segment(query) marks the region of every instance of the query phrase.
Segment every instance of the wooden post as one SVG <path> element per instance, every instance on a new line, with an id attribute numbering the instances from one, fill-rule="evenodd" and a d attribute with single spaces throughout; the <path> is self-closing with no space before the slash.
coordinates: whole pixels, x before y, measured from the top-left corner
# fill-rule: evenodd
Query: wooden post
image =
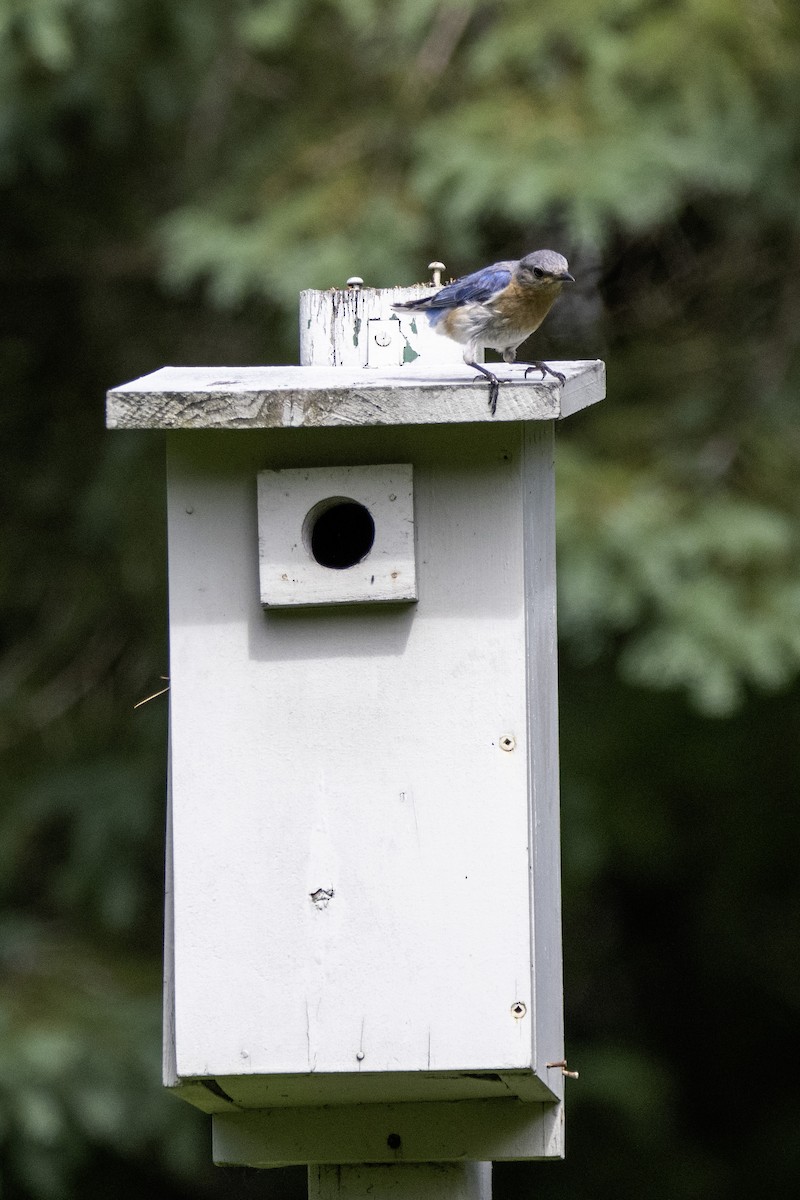
<path id="1" fill-rule="evenodd" d="M 393 311 L 392 305 L 424 297 L 436 291 L 433 287 L 421 284 L 405 288 L 351 288 L 335 291 L 303 291 L 300 296 L 300 360 L 302 365 L 321 365 L 367 369 L 438 365 L 463 365 L 462 347 L 431 328 L 425 314 L 411 311 L 400 313 Z"/>
<path id="2" fill-rule="evenodd" d="M 309 1168 L 308 1200 L 491 1200 L 491 1163 L 463 1162 L 459 1163 L 392 1164 L 344 1166 L 316 1165 Z"/>

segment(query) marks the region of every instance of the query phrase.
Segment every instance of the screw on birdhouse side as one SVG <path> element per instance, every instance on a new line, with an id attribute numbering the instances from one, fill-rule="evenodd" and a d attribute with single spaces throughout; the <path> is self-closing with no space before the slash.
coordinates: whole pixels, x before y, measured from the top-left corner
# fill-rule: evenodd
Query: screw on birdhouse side
<path id="1" fill-rule="evenodd" d="M 356 276 L 352 276 L 347 279 L 346 284 L 348 290 L 355 291 L 360 291 L 363 286 L 364 282 L 363 278 Z"/>
<path id="2" fill-rule="evenodd" d="M 557 1060 L 559 1061 L 549 1062 L 545 1065 L 549 1069 L 556 1068 L 560 1068 L 563 1075 L 568 1078 L 579 1079 L 579 1071 L 571 1071 L 567 1069 L 567 1060 Z"/>

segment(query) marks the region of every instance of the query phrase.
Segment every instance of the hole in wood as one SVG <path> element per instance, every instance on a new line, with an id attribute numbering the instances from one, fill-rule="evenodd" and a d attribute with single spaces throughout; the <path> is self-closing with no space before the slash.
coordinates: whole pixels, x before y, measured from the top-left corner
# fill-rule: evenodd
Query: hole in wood
<path id="1" fill-rule="evenodd" d="M 387 1146 L 393 1150 L 399 1149 L 401 1142 L 401 1138 L 399 1134 L 395 1133 L 390 1133 L 387 1138 Z"/>
<path id="2" fill-rule="evenodd" d="M 342 570 L 354 566 L 365 559 L 374 545 L 375 527 L 373 518 L 365 506 L 347 497 L 331 497 L 315 505 L 306 516 L 303 532 L 305 542 L 312 556 L 320 565 L 331 569 Z"/>
<path id="3" fill-rule="evenodd" d="M 329 889 L 320 888 L 310 894 L 310 898 L 317 909 L 325 909 L 334 895 L 334 889 Z"/>

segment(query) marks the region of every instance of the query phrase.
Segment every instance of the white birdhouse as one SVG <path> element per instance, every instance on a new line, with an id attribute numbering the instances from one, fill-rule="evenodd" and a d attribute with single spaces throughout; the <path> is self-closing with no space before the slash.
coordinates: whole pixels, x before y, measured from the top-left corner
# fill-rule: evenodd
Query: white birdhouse
<path id="1" fill-rule="evenodd" d="M 490 415 L 485 384 L 460 362 L 427 363 L 424 355 L 401 366 L 329 365 L 247 368 L 166 368 L 109 392 L 108 426 L 169 431 L 170 780 L 165 1013 L 165 1083 L 213 1115 L 215 1160 L 256 1165 L 415 1163 L 558 1157 L 562 1154 L 563 1039 L 559 876 L 553 443 L 555 422 L 604 396 L 603 366 L 596 361 L 558 363 L 567 383 L 523 377 L 524 365 L 504 368 L 496 418 Z"/>

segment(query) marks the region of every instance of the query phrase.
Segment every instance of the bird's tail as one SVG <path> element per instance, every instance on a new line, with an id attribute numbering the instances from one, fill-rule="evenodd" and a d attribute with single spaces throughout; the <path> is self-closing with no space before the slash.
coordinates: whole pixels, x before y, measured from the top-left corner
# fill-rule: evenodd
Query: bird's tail
<path id="1" fill-rule="evenodd" d="M 430 307 L 431 297 L 423 297 L 423 298 L 402 302 L 395 303 L 391 306 L 393 311 L 408 310 L 423 310 Z"/>

